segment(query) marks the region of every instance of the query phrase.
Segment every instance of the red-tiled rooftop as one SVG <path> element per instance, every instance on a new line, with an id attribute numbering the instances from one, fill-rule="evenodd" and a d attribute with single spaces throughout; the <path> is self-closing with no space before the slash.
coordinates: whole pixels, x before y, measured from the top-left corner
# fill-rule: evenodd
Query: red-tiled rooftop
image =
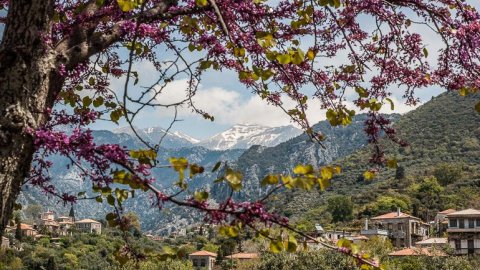
<path id="1" fill-rule="evenodd" d="M 430 250 L 426 248 L 407 248 L 400 250 L 389 253 L 390 256 L 445 256 L 447 255 L 443 252 L 439 250 Z"/>
<path id="2" fill-rule="evenodd" d="M 192 256 L 204 256 L 217 257 L 217 254 L 215 253 L 210 252 L 202 250 L 203 251 L 199 251 L 189 254 Z"/>
<path id="3" fill-rule="evenodd" d="M 405 213 L 400 212 L 400 215 L 398 215 L 398 212 L 393 212 L 385 214 L 375 217 L 371 218 L 372 220 L 387 219 L 405 218 L 410 218 L 419 219 L 419 218 L 409 215 Z"/>
<path id="4" fill-rule="evenodd" d="M 21 230 L 33 230 L 32 226 L 28 224 L 22 223 L 21 222 L 20 228 L 21 226 Z"/>
<path id="5" fill-rule="evenodd" d="M 227 256 L 227 258 L 232 259 L 255 259 L 259 257 L 258 254 L 259 253 L 237 253 L 235 254 L 234 254 Z"/>

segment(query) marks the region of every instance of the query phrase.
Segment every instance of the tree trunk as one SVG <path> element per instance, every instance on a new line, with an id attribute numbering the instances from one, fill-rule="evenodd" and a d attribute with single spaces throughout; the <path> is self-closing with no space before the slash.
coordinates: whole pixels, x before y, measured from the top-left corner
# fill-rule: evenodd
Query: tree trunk
<path id="1" fill-rule="evenodd" d="M 34 152 L 33 138 L 27 131 L 31 129 L 35 129 L 44 124 L 47 118 L 44 113 L 47 108 L 51 108 L 55 99 L 64 81 L 57 71 L 55 53 L 46 45 L 44 37 L 49 37 L 54 9 L 54 0 L 15 0 L 9 2 L 9 9 L 5 28 L 0 48 L 0 193 L 0 234 L 1 236 L 12 214 L 14 203 L 20 191 L 25 178 L 29 173 Z"/>

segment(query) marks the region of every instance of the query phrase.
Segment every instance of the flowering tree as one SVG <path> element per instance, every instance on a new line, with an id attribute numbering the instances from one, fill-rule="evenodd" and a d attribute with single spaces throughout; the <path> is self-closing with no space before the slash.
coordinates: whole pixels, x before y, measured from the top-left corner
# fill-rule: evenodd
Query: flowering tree
<path id="1" fill-rule="evenodd" d="M 217 207 L 208 206 L 206 191 L 197 190 L 187 199 L 179 199 L 178 195 L 188 190 L 188 179 L 205 170 L 181 158 L 172 158 L 169 165 L 161 165 L 155 158 L 160 145 L 150 145 L 145 141 L 145 149 L 125 149 L 117 145 L 96 145 L 87 126 L 99 118 L 117 122 L 122 119 L 131 124 L 141 110 L 150 107 L 174 107 L 184 104 L 207 119 L 215 118 L 191 102 L 205 70 L 232 70 L 238 73 L 239 80 L 268 103 L 278 106 L 313 139 L 321 143 L 325 136 L 313 131 L 306 115 L 308 99 L 318 98 L 331 125 L 348 125 L 355 113 L 345 105 L 345 91 L 356 91 L 355 105 L 370 112 L 364 127 L 371 143 L 377 144 L 381 132 L 401 144 L 389 122 L 378 113 L 382 106 L 394 106 L 390 97 L 392 87 L 404 89 L 406 104 L 416 104 L 415 89 L 433 86 L 439 86 L 465 95 L 476 91 L 480 87 L 479 72 L 480 24 L 479 13 L 464 0 L 308 0 L 282 1 L 248 0 L 16 0 L 1 0 L 4 29 L 0 51 L 0 232 L 5 228 L 21 186 L 26 182 L 68 202 L 74 202 L 84 195 L 59 194 L 49 180 L 48 169 L 51 165 L 44 157 L 53 154 L 64 155 L 83 171 L 83 178 L 91 180 L 100 202 L 104 198 L 117 209 L 106 217 L 112 224 L 123 225 L 128 222 L 120 216 L 122 201 L 128 198 L 131 190 L 139 189 L 153 194 L 159 206 L 168 202 L 205 211 L 207 221 L 226 225 L 222 229 L 226 235 L 235 235 L 238 228 L 248 225 L 270 239 L 274 250 L 285 248 L 281 238 L 275 238 L 254 227 L 257 221 L 270 225 L 289 226 L 287 220 L 266 211 L 263 203 L 269 196 L 255 202 L 238 202 L 228 199 Z M 310 189 L 316 185 L 325 188 L 338 167 L 325 167 L 318 169 L 308 165 L 295 167 L 293 175 L 269 175 L 262 182 L 274 186 L 273 191 L 284 187 Z M 171 168 L 179 172 L 178 193 L 168 194 L 159 189 L 148 170 L 163 166 Z M 189 80 L 184 101 L 173 104 L 164 104 L 159 97 L 169 83 L 179 78 Z M 140 91 L 132 91 L 130 87 L 142 81 L 142 75 L 133 69 L 134 62 L 150 61 L 157 70 L 158 82 Z M 428 27 L 444 44 L 432 53 L 423 45 L 419 26 Z M 225 166 L 220 180 L 229 184 L 233 192 L 241 189 L 242 175 Z M 371 160 L 373 164 L 395 166 L 395 161 L 384 157 L 382 150 L 377 146 Z M 110 89 L 111 78 L 125 79 L 123 89 Z M 75 131 L 67 134 L 54 128 L 61 125 L 72 125 Z M 111 183 L 123 184 L 127 188 L 111 191 Z M 290 109 L 284 105 L 287 99 L 295 100 L 296 106 Z M 286 244 L 286 249 L 294 249 L 294 238 Z M 366 178 L 374 177 L 375 169 L 365 173 Z M 330 63 L 335 57 L 337 64 Z"/>

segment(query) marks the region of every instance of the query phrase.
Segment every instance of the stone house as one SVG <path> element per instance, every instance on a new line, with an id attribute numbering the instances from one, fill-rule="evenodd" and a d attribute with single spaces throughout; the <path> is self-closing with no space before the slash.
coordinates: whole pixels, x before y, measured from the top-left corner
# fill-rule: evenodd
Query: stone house
<path id="1" fill-rule="evenodd" d="M 456 254 L 460 255 L 465 254 L 480 254 L 480 211 L 475 209 L 467 209 L 447 214 L 446 217 L 448 220 L 448 225 L 447 232 L 449 245 L 454 249 Z"/>
<path id="2" fill-rule="evenodd" d="M 211 252 L 205 251 L 201 250 L 203 251 L 199 251 L 189 254 L 189 258 L 192 262 L 195 269 L 201 269 L 212 270 L 217 254 Z"/>
<path id="3" fill-rule="evenodd" d="M 427 239 L 429 234 L 430 225 L 422 221 L 421 219 L 402 212 L 398 209 L 397 211 L 378 216 L 371 219 L 374 228 L 388 231 L 388 237 L 396 248 L 406 247 L 410 247 L 414 246 L 416 242 Z"/>
<path id="4" fill-rule="evenodd" d="M 75 226 L 78 231 L 83 232 L 92 233 L 101 234 L 102 224 L 99 222 L 95 220 L 91 219 L 82 219 L 84 220 L 77 221 L 75 222 Z"/>

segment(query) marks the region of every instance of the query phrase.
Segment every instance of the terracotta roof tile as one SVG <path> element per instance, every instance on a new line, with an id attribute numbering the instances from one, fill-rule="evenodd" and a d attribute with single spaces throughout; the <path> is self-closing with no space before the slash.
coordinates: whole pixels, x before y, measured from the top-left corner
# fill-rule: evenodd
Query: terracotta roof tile
<path id="1" fill-rule="evenodd" d="M 32 226 L 28 224 L 22 223 L 21 224 L 21 230 L 33 230 Z"/>
<path id="2" fill-rule="evenodd" d="M 400 214 L 399 216 L 397 212 L 391 212 L 389 213 L 375 217 L 371 218 L 371 220 L 388 219 L 405 218 L 410 217 L 408 218 L 421 219 L 407 214 L 405 213 L 400 212 Z"/>
<path id="3" fill-rule="evenodd" d="M 443 252 L 439 250 L 431 250 L 427 248 L 407 248 L 400 250 L 389 253 L 390 256 L 445 256 L 447 255 Z"/>
<path id="4" fill-rule="evenodd" d="M 259 253 L 237 253 L 235 254 L 234 254 L 227 256 L 227 258 L 234 259 L 254 259 L 259 257 L 258 254 Z"/>
<path id="5" fill-rule="evenodd" d="M 215 253 L 210 252 L 202 250 L 203 251 L 198 251 L 190 254 L 190 255 L 197 256 L 204 256 L 217 257 L 217 254 Z"/>

